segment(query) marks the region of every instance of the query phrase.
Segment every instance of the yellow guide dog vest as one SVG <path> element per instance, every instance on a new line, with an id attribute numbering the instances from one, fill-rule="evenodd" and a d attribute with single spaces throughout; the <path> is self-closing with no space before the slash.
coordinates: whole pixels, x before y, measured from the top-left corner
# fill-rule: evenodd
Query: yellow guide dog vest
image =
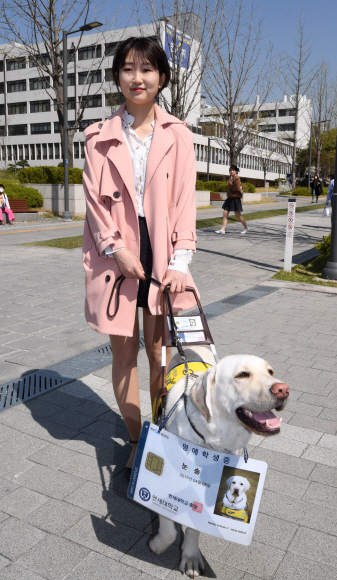
<path id="1" fill-rule="evenodd" d="M 185 368 L 184 362 L 171 369 L 167 375 L 166 374 L 165 384 L 167 391 L 166 395 L 174 385 L 176 383 L 182 378 L 186 376 L 183 372 Z M 188 361 L 188 367 L 190 372 L 195 373 L 206 372 L 209 367 L 210 369 L 212 365 L 201 361 L 193 362 Z M 152 420 L 155 424 L 155 413 L 157 407 L 162 411 L 165 407 L 165 398 L 160 390 L 153 404 L 152 416 Z M 158 396 L 159 398 L 159 406 L 158 403 Z"/>
<path id="2" fill-rule="evenodd" d="M 244 523 L 248 523 L 248 514 L 246 510 L 237 510 L 223 506 L 222 505 L 221 512 L 222 514 L 227 517 L 234 519 L 238 519 L 244 522 Z"/>

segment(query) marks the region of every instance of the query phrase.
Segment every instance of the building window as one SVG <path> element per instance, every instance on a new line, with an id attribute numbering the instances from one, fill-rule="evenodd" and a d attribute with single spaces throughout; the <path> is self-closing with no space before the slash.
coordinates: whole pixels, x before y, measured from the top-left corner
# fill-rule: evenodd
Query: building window
<path id="1" fill-rule="evenodd" d="M 6 147 L 7 146 L 3 145 L 1 147 L 2 160 L 5 160 L 6 158 Z"/>
<path id="2" fill-rule="evenodd" d="M 266 132 L 276 132 L 276 125 L 274 124 L 272 125 L 266 125 L 262 127 L 261 126 L 261 131 Z M 266 146 L 265 148 L 267 148 Z"/>
<path id="3" fill-rule="evenodd" d="M 81 152 L 81 159 L 84 159 L 85 158 L 84 145 L 84 141 L 82 141 L 80 142 Z"/>
<path id="4" fill-rule="evenodd" d="M 19 155 L 19 160 L 23 160 L 23 145 L 19 145 L 18 147 Z"/>
<path id="5" fill-rule="evenodd" d="M 30 113 L 47 112 L 51 111 L 50 106 L 50 100 L 39 100 L 41 101 L 36 101 L 30 102 Z"/>
<path id="6" fill-rule="evenodd" d="M 4 104 L 0 104 L 0 115 L 4 115 L 5 113 L 5 108 Z"/>
<path id="7" fill-rule="evenodd" d="M 118 42 L 113 42 L 105 44 L 105 56 L 113 56 L 115 52 L 118 45 Z"/>
<path id="8" fill-rule="evenodd" d="M 1 60 L 0 61 L 0 72 L 3 72 L 4 68 L 3 62 L 5 61 Z"/>
<path id="9" fill-rule="evenodd" d="M 67 75 L 67 86 L 75 86 L 75 74 L 73 73 Z"/>
<path id="10" fill-rule="evenodd" d="M 0 135 L 1 137 L 6 136 L 5 130 L 5 126 L 0 126 Z"/>
<path id="11" fill-rule="evenodd" d="M 25 143 L 24 148 L 24 159 L 29 160 L 29 145 L 26 145 Z"/>
<path id="12" fill-rule="evenodd" d="M 17 103 L 9 103 L 8 106 L 8 114 L 11 115 L 19 114 L 23 114 L 27 113 L 27 103 L 25 102 L 21 102 Z"/>
<path id="13" fill-rule="evenodd" d="M 278 115 L 281 117 L 290 116 L 296 116 L 296 109 L 292 108 L 290 109 L 279 109 Z"/>
<path id="14" fill-rule="evenodd" d="M 78 75 L 78 83 L 79 85 L 83 85 L 93 83 L 100 83 L 102 80 L 102 71 L 100 70 L 89 71 L 80 72 Z"/>
<path id="15" fill-rule="evenodd" d="M 78 50 L 78 61 L 92 59 L 101 57 L 101 45 L 93 45 L 89 46 L 83 47 Z"/>
<path id="16" fill-rule="evenodd" d="M 26 135 L 28 134 L 27 129 L 27 124 L 21 124 L 19 125 L 10 125 L 8 126 L 9 136 L 17 136 Z"/>
<path id="17" fill-rule="evenodd" d="M 6 60 L 6 70 L 9 71 L 17 70 L 26 68 L 26 61 L 24 57 L 21 58 Z"/>
<path id="18" fill-rule="evenodd" d="M 123 94 L 119 92 L 116 92 L 112 93 L 106 93 L 105 96 L 105 106 L 113 107 L 122 105 L 125 101 L 125 98 Z"/>
<path id="19" fill-rule="evenodd" d="M 67 109 L 70 110 L 75 110 L 76 108 L 76 101 L 74 97 L 69 97 L 67 101 Z"/>
<path id="20" fill-rule="evenodd" d="M 105 82 L 114 82 L 114 78 L 113 75 L 112 70 L 110 67 L 109 69 L 105 69 Z"/>
<path id="21" fill-rule="evenodd" d="M 41 144 L 37 144 L 36 147 L 36 158 L 37 160 L 41 160 Z"/>
<path id="22" fill-rule="evenodd" d="M 259 114 L 261 118 L 263 118 L 276 117 L 276 110 L 266 110 L 262 111 L 260 110 Z"/>
<path id="23" fill-rule="evenodd" d="M 47 160 L 47 144 L 42 144 L 43 160 Z"/>
<path id="24" fill-rule="evenodd" d="M 38 90 L 48 88 L 50 87 L 50 78 L 49 76 L 47 77 L 41 77 L 29 79 L 29 86 L 30 90 Z"/>
<path id="25" fill-rule="evenodd" d="M 53 145 L 54 144 L 50 143 L 48 145 L 48 157 L 49 159 L 53 159 Z"/>
<path id="26" fill-rule="evenodd" d="M 30 144 L 30 158 L 31 160 L 35 160 L 35 146 L 34 144 Z"/>
<path id="27" fill-rule="evenodd" d="M 51 124 L 50 122 L 46 122 L 44 123 L 34 123 L 30 125 L 32 135 L 37 134 L 50 134 L 51 132 Z"/>
<path id="28" fill-rule="evenodd" d="M 284 124 L 279 124 L 279 131 L 295 131 L 295 123 L 286 123 Z"/>
<path id="29" fill-rule="evenodd" d="M 33 56 L 29 56 L 29 68 L 37 67 L 38 65 L 42 64 L 49 65 L 50 63 L 50 59 L 48 53 L 43 53 L 45 54 L 37 54 Z"/>
<path id="30" fill-rule="evenodd" d="M 7 145 L 7 158 L 9 161 L 12 160 L 11 146 L 9 145 Z"/>
<path id="31" fill-rule="evenodd" d="M 84 105 L 87 108 L 92 108 L 101 107 L 102 105 L 102 95 L 98 94 L 100 95 L 91 95 L 80 98 L 80 105 L 81 109 Z"/>
<path id="32" fill-rule="evenodd" d="M 95 119 L 89 120 L 91 119 L 87 119 L 85 120 L 81 120 L 80 123 L 80 131 L 82 131 L 86 129 L 89 126 L 97 122 L 101 121 L 101 119 Z"/>
<path id="33" fill-rule="evenodd" d="M 60 133 L 60 126 L 59 122 L 54 122 L 54 132 L 55 134 Z"/>
<path id="34" fill-rule="evenodd" d="M 54 145 L 55 149 L 55 159 L 60 159 L 60 145 L 59 143 L 55 143 Z"/>
<path id="35" fill-rule="evenodd" d="M 17 153 L 17 145 L 13 145 L 12 147 L 13 153 L 13 158 L 14 160 L 18 160 Z"/>
<path id="36" fill-rule="evenodd" d="M 7 93 L 13 93 L 17 92 L 26 91 L 26 79 L 22 80 L 11 81 L 7 82 Z"/>
<path id="37" fill-rule="evenodd" d="M 74 157 L 75 159 L 79 159 L 79 142 L 74 142 Z"/>
<path id="38" fill-rule="evenodd" d="M 4 94 L 4 82 L 1 82 L 0 85 L 0 94 Z"/>

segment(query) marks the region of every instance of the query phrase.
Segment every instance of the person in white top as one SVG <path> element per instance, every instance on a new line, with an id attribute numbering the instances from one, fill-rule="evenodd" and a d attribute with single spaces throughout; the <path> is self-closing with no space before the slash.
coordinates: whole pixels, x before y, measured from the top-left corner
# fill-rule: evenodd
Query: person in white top
<path id="1" fill-rule="evenodd" d="M 137 300 L 137 306 L 143 309 L 143 322 L 145 345 L 150 367 L 150 394 L 153 401 L 161 385 L 161 340 L 162 316 L 151 314 L 148 303 L 149 283 L 144 274 L 152 275 L 153 255 L 157 258 L 160 250 L 152 248 L 144 212 L 144 189 L 148 159 L 152 143 L 153 133 L 156 122 L 154 100 L 159 91 L 168 85 L 170 78 L 170 67 L 165 53 L 161 47 L 149 38 L 130 38 L 120 43 L 115 52 L 112 71 L 115 81 L 125 98 L 125 110 L 122 115 L 122 135 L 127 145 L 132 160 L 135 191 L 138 214 L 140 241 L 140 256 L 125 247 L 114 248 L 109 245 L 104 249 L 105 257 L 116 261 L 119 270 L 126 278 L 139 281 Z M 137 359 L 139 348 L 139 324 L 137 313 L 132 336 L 128 335 L 110 334 L 110 339 L 113 357 L 112 382 L 116 399 L 130 436 L 132 451 L 126 466 L 126 477 L 130 477 L 141 428 L 141 421 Z M 173 253 L 161 283 L 160 292 L 163 292 L 165 286 L 170 285 L 170 292 L 174 294 L 185 292 L 188 267 L 192 258 L 193 249 L 185 249 L 179 244 L 179 248 Z M 190 172 L 195 180 L 195 167 L 191 167 L 190 158 L 194 156 L 193 149 L 186 149 L 186 163 L 189 163 L 189 173 L 183 181 L 181 199 L 189 199 L 190 189 Z M 188 248 L 195 245 L 194 232 L 189 232 L 186 238 Z M 183 203 L 176 209 L 179 219 L 179 211 L 190 211 Z M 179 134 L 186 132 L 186 142 L 189 142 L 188 129 L 179 127 Z M 88 168 L 92 161 L 88 159 Z M 138 231 L 133 234 L 138 237 Z"/>
<path id="2" fill-rule="evenodd" d="M 12 211 L 9 204 L 8 197 L 5 193 L 4 191 L 4 187 L 1 183 L 0 186 L 0 225 L 4 225 L 3 220 L 3 212 L 6 214 L 9 225 L 13 225 L 13 221 L 15 220 L 15 216 Z"/>

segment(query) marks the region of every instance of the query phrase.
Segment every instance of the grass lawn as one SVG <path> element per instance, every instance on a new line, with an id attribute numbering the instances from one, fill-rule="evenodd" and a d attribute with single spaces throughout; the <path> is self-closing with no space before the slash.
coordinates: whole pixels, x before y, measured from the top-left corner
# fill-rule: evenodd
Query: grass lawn
<path id="1" fill-rule="evenodd" d="M 337 287 L 337 283 L 333 282 L 317 280 L 314 278 L 320 277 L 326 261 L 319 255 L 318 257 L 311 259 L 293 267 L 291 272 L 286 272 L 282 269 L 274 275 L 272 279 L 301 283 L 305 283 L 333 287 Z"/>
<path id="2" fill-rule="evenodd" d="M 28 243 L 22 245 L 56 247 L 66 249 L 74 249 L 82 246 L 82 235 L 71 237 L 54 239 L 46 241 Z M 281 209 L 260 211 L 244 213 L 244 217 L 246 221 L 283 215 L 287 215 L 287 208 Z M 222 223 L 222 217 L 217 218 L 212 218 L 196 220 L 196 229 L 206 228 L 221 225 Z M 314 204 L 314 207 L 310 205 L 296 208 L 296 213 L 318 209 L 323 209 L 326 204 Z M 235 217 L 230 215 L 228 221 L 230 223 L 239 221 Z"/>
<path id="3" fill-rule="evenodd" d="M 55 248 L 72 249 L 82 247 L 83 235 L 68 237 L 49 240 L 24 244 L 22 245 L 38 246 L 57 247 Z"/>

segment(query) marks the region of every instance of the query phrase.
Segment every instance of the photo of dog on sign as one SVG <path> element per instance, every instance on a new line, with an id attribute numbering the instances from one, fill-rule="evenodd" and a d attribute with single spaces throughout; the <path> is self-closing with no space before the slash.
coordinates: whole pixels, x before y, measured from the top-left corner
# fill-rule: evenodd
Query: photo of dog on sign
<path id="1" fill-rule="evenodd" d="M 254 503 L 260 474 L 255 472 L 239 469 L 232 467 L 225 466 L 223 470 L 222 477 L 220 483 L 215 507 L 214 514 L 246 523 L 250 522 L 251 515 Z"/>

